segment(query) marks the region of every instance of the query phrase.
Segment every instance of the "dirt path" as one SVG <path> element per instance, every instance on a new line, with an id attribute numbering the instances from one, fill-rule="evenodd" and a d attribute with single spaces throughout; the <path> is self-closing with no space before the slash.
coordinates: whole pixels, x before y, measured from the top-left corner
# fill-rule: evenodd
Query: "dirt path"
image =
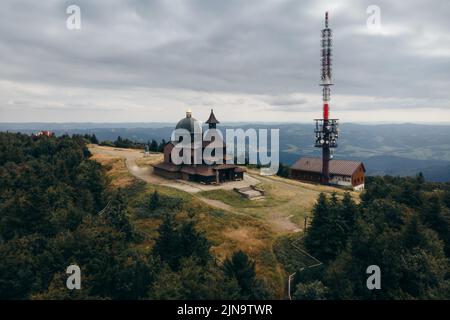
<path id="1" fill-rule="evenodd" d="M 125 163 L 128 170 L 131 174 L 137 178 L 152 184 L 161 185 L 178 189 L 195 195 L 198 199 L 211 206 L 219 209 L 237 213 L 235 209 L 231 206 L 226 204 L 222 201 L 209 199 L 195 194 L 199 192 L 218 189 L 231 189 L 235 187 L 240 187 L 240 185 L 248 186 L 248 184 L 260 182 L 254 178 L 248 178 L 246 181 L 233 183 L 233 181 L 222 186 L 214 186 L 200 185 L 181 180 L 176 180 L 176 181 L 165 179 L 154 174 L 152 166 L 139 166 L 136 162 L 137 159 L 143 158 L 143 151 L 136 149 L 129 149 L 105 147 L 91 145 L 89 148 L 93 154 L 103 154 L 115 157 L 119 157 L 125 159 Z M 161 161 L 161 153 L 148 155 L 149 160 L 153 157 L 157 160 Z"/>
<path id="2" fill-rule="evenodd" d="M 242 181 L 238 181 L 228 182 L 221 185 L 203 185 L 182 180 L 169 180 L 154 174 L 152 165 L 139 166 L 136 160 L 145 159 L 149 163 L 154 163 L 162 161 L 161 153 L 150 154 L 145 158 L 142 150 L 136 149 L 129 149 L 106 147 L 94 145 L 90 145 L 89 148 L 93 154 L 103 154 L 115 157 L 124 158 L 127 167 L 130 173 L 134 176 L 149 183 L 167 186 L 191 193 L 195 193 L 203 191 L 208 191 L 220 189 L 231 190 L 234 188 L 248 187 L 250 185 L 258 184 L 259 180 L 255 177 L 247 175 Z"/>
<path id="3" fill-rule="evenodd" d="M 125 159 L 125 163 L 129 173 L 137 178 L 152 184 L 161 185 L 184 191 L 190 193 L 203 202 L 215 208 L 238 214 L 249 214 L 256 215 L 267 222 L 276 233 L 286 233 L 298 232 L 302 230 L 292 219 L 299 223 L 303 221 L 302 216 L 309 214 L 311 208 L 320 192 L 331 192 L 337 189 L 328 187 L 309 185 L 304 186 L 304 184 L 296 181 L 288 180 L 274 176 L 260 176 L 258 171 L 254 170 L 248 170 L 243 181 L 231 182 L 226 183 L 219 186 L 203 185 L 182 180 L 170 180 L 156 175 L 153 171 L 152 163 L 160 162 L 163 156 L 159 153 L 151 154 L 144 158 L 143 150 L 114 148 L 91 145 L 90 149 L 93 154 L 103 154 L 113 157 Z M 258 184 L 260 183 L 269 190 L 277 203 L 274 206 L 271 200 L 266 199 L 267 204 L 260 207 L 235 207 L 221 201 L 207 198 L 198 194 L 200 191 L 208 191 L 220 189 L 227 190 Z"/>

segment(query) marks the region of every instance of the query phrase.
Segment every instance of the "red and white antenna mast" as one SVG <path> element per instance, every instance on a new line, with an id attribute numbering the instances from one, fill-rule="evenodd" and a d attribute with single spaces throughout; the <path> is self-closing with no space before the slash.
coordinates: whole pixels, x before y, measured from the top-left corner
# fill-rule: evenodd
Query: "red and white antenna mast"
<path id="1" fill-rule="evenodd" d="M 332 31 L 329 27 L 328 16 L 328 12 L 325 13 L 325 28 L 321 30 L 321 82 L 323 98 L 323 119 L 315 119 L 316 123 L 316 141 L 315 146 L 322 148 L 322 184 L 329 184 L 330 177 L 329 172 L 329 162 L 331 158 L 331 149 L 337 147 L 338 131 L 338 119 L 329 119 L 330 91 L 330 86 L 332 86 Z"/>
<path id="2" fill-rule="evenodd" d="M 321 84 L 319 85 L 323 86 L 323 118 L 328 121 L 329 113 L 330 87 L 332 84 L 332 30 L 328 26 L 328 11 L 325 14 L 325 28 L 321 30 Z"/>

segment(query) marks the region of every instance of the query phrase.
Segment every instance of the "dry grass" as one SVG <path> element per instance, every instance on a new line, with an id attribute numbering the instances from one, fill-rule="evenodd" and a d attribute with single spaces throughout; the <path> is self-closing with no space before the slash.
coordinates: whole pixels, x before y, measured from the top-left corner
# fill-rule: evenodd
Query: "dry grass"
<path id="1" fill-rule="evenodd" d="M 95 154 L 90 158 L 100 163 L 106 170 L 106 174 L 110 181 L 110 186 L 113 188 L 124 188 L 130 186 L 138 180 L 128 172 L 124 159 L 104 154 Z"/>
<path id="2" fill-rule="evenodd" d="M 156 217 L 138 218 L 135 213 L 133 208 L 137 207 L 144 199 L 149 197 L 156 189 L 161 196 L 167 196 L 181 199 L 183 205 L 176 215 L 178 220 L 189 219 L 194 219 L 198 230 L 204 233 L 212 245 L 211 251 L 219 261 L 223 261 L 237 250 L 242 250 L 255 260 L 257 273 L 260 278 L 264 279 L 278 298 L 283 298 L 284 278 L 284 272 L 277 261 L 272 246 L 276 239 L 276 235 L 265 221 L 251 216 L 230 212 L 212 207 L 200 200 L 194 195 L 179 190 L 164 186 L 147 184 L 145 190 L 137 195 L 130 202 L 130 212 L 133 218 L 133 223 L 139 233 L 144 236 L 143 241 L 136 247 L 145 251 L 151 250 L 158 236 L 158 228 L 162 220 Z"/>
<path id="3" fill-rule="evenodd" d="M 164 158 L 164 155 L 161 153 L 151 153 L 149 156 L 136 159 L 136 164 L 140 167 L 148 166 L 156 164 L 162 162 Z"/>
<path id="4" fill-rule="evenodd" d="M 143 241 L 139 243 L 136 247 L 137 248 L 145 252 L 149 252 L 151 251 L 158 236 L 157 230 L 162 222 L 162 220 L 154 218 L 142 219 L 136 219 L 133 216 L 133 224 L 137 231 L 144 237 Z"/>
<path id="5" fill-rule="evenodd" d="M 259 277 L 265 280 L 275 294 L 280 298 L 283 296 L 284 278 L 284 272 L 280 266 L 276 258 L 272 248 L 274 242 L 276 238 L 276 234 L 272 231 L 271 227 L 261 220 L 250 216 L 220 211 L 210 208 L 209 210 L 198 217 L 198 228 L 204 232 L 213 245 L 212 250 L 217 259 L 221 261 L 230 256 L 237 250 L 241 250 L 247 253 L 256 263 L 256 270 Z M 205 203 L 199 202 L 199 205 L 205 207 Z"/>
<path id="6" fill-rule="evenodd" d="M 232 249 L 238 249 L 249 253 L 254 255 L 261 251 L 261 249 L 265 247 L 265 242 L 259 237 L 260 230 L 253 228 L 244 226 L 237 228 L 227 228 L 223 231 L 223 235 L 227 238 L 232 242 L 235 243 L 235 248 Z"/>
<path id="7" fill-rule="evenodd" d="M 291 233 L 300 229 L 303 225 L 304 218 L 310 215 L 313 206 L 320 193 L 323 192 L 330 194 L 335 192 L 342 196 L 345 191 L 340 189 L 329 187 L 309 185 L 305 187 L 303 183 L 277 177 L 266 177 L 256 176 L 260 180 L 262 186 L 266 193 L 265 199 L 256 201 L 245 199 L 235 192 L 223 190 L 205 191 L 200 193 L 202 197 L 221 201 L 231 206 L 239 213 L 262 220 L 272 227 L 273 232 L 277 234 Z"/>

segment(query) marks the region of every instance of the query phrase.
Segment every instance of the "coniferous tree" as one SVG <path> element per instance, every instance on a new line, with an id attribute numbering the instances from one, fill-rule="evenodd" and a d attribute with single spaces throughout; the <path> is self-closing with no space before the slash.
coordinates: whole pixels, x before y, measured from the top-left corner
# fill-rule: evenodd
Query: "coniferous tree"
<path id="1" fill-rule="evenodd" d="M 164 262 L 168 264 L 174 270 L 177 266 L 179 258 L 178 253 L 178 234 L 175 228 L 175 224 L 173 215 L 166 215 L 162 223 L 158 229 L 159 236 L 154 246 L 153 250 L 153 254 L 158 257 Z"/>
<path id="2" fill-rule="evenodd" d="M 386 198 L 391 193 L 391 189 L 389 185 L 387 184 L 385 180 L 380 177 L 371 177 L 371 182 L 367 184 L 366 190 L 362 193 L 361 198 L 363 202 L 363 205 L 370 202 L 375 199 L 382 198 Z"/>
<path id="3" fill-rule="evenodd" d="M 95 134 L 93 134 L 91 138 L 91 143 L 95 144 L 99 144 L 99 142 Z"/>
<path id="4" fill-rule="evenodd" d="M 152 139 L 149 149 L 150 151 L 157 152 L 158 150 L 158 143 L 153 139 Z"/>
<path id="5" fill-rule="evenodd" d="M 256 279 L 255 262 L 249 259 L 249 257 L 242 251 L 238 251 L 233 254 L 231 258 L 228 258 L 224 261 L 223 266 L 226 276 L 236 279 L 241 291 L 241 296 L 249 298 L 252 293 L 252 288 L 254 284 Z"/>
<path id="6" fill-rule="evenodd" d="M 294 299 L 301 300 L 325 300 L 329 289 L 325 287 L 321 281 L 316 280 L 311 282 L 305 283 L 299 283 L 294 294 Z"/>
<path id="7" fill-rule="evenodd" d="M 436 232 L 439 236 L 444 242 L 445 246 L 445 250 L 448 256 L 450 256 L 450 210 L 443 205 L 439 196 L 437 195 L 431 195 L 424 204 L 422 211 L 421 209 L 423 223 L 428 227 Z"/>
<path id="8" fill-rule="evenodd" d="M 450 209 L 450 190 L 446 190 L 444 193 L 443 198 L 443 202 L 446 206 L 446 207 Z"/>
<path id="9" fill-rule="evenodd" d="M 349 230 L 344 216 L 343 215 L 341 205 L 337 199 L 336 195 L 332 195 L 331 200 L 328 200 L 323 192 L 319 197 L 313 209 L 313 218 L 311 226 L 307 229 L 304 242 L 307 249 L 320 260 L 327 261 L 334 259 L 345 246 L 347 239 Z"/>
<path id="10" fill-rule="evenodd" d="M 193 222 L 189 221 L 189 222 L 184 223 L 180 229 L 180 233 L 179 246 L 183 253 L 181 254 L 185 257 L 195 256 L 201 263 L 206 263 L 211 257 L 209 250 L 210 248 L 210 244 L 206 238 L 203 233 L 196 231 Z"/>
<path id="11" fill-rule="evenodd" d="M 416 177 L 416 182 L 421 185 L 425 182 L 425 180 L 424 176 L 422 172 L 419 172 L 417 176 Z"/>
<path id="12" fill-rule="evenodd" d="M 414 216 L 408 224 L 407 224 L 403 233 L 403 239 L 405 248 L 415 248 L 424 244 L 425 240 L 422 234 L 417 216 Z"/>
<path id="13" fill-rule="evenodd" d="M 174 271 L 167 267 L 162 269 L 150 290 L 150 298 L 155 299 L 235 299 L 239 298 L 239 288 L 236 282 L 224 276 L 220 269 L 214 266 L 211 261 L 205 264 L 200 262 L 193 257 L 182 259 L 179 271 Z"/>
<path id="14" fill-rule="evenodd" d="M 180 226 L 176 224 L 172 215 L 166 215 L 163 222 L 159 228 L 158 231 L 160 235 L 155 244 L 153 252 L 155 256 L 159 256 L 163 262 L 167 263 L 173 270 L 178 270 L 182 258 L 194 257 L 203 263 L 206 263 L 211 257 L 209 252 L 210 244 L 202 233 L 196 231 L 192 222 L 185 222 Z"/>
<path id="15" fill-rule="evenodd" d="M 410 183 L 403 183 L 402 187 L 400 192 L 396 194 L 395 199 L 398 202 L 406 205 L 412 207 L 417 208 L 421 206 L 423 202 L 422 200 L 422 196 L 416 184 Z"/>
<path id="16" fill-rule="evenodd" d="M 279 168 L 277 174 L 277 175 L 283 177 L 289 177 L 290 170 L 289 172 L 289 166 L 285 165 L 282 163 L 279 164 Z"/>
<path id="17" fill-rule="evenodd" d="M 113 198 L 112 200 L 111 209 L 105 212 L 107 218 L 115 228 L 119 231 L 123 233 L 128 240 L 132 239 L 134 233 L 133 228 L 129 220 L 126 202 L 124 196 L 120 190 L 119 190 Z"/>
<path id="18" fill-rule="evenodd" d="M 158 150 L 156 151 L 161 152 L 165 151 L 164 150 L 164 147 L 166 144 L 165 138 L 164 140 L 163 138 L 160 144 L 159 143 Z"/>
<path id="19" fill-rule="evenodd" d="M 325 227 L 328 217 L 330 213 L 330 209 L 329 202 L 324 193 L 321 193 L 319 196 L 317 201 L 312 210 L 313 217 L 311 225 L 306 231 L 306 234 L 304 242 L 306 247 L 311 253 L 322 256 L 321 251 L 323 239 L 322 236 L 322 231 Z"/>
<path id="20" fill-rule="evenodd" d="M 160 198 L 159 194 L 157 190 L 155 190 L 152 194 L 150 198 L 149 207 L 149 209 L 152 211 L 159 207 L 160 202 Z"/>
<path id="21" fill-rule="evenodd" d="M 346 192 L 342 200 L 341 204 L 341 208 L 340 208 L 342 216 L 344 219 L 347 226 L 347 230 L 350 234 L 355 227 L 355 223 L 358 215 L 358 208 L 357 206 L 351 197 L 350 193 Z"/>

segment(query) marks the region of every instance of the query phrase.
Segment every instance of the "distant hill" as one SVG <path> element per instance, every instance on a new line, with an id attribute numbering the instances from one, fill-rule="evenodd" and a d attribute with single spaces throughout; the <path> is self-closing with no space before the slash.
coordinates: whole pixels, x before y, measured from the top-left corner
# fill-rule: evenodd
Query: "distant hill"
<path id="1" fill-rule="evenodd" d="M 364 162 L 370 175 L 384 175 L 415 176 L 419 171 L 423 173 L 428 181 L 443 182 L 450 181 L 450 164 L 448 161 L 434 160 L 418 160 L 386 155 L 384 156 L 376 156 L 364 159 Z"/>
<path id="2" fill-rule="evenodd" d="M 450 181 L 450 125 L 393 124 L 365 125 L 349 123 L 342 123 L 338 149 L 337 147 L 335 159 L 356 159 L 364 161 L 369 175 L 399 175 L 403 176 L 414 175 L 421 171 L 427 180 L 434 181 Z M 174 124 L 168 123 L 0 123 L 0 131 L 20 131 L 26 133 L 31 133 L 41 130 L 53 130 L 58 136 L 65 133 L 72 134 L 95 134 L 99 140 L 114 140 L 119 136 L 141 142 L 145 142 L 152 139 L 159 141 L 170 137 Z M 282 163 L 291 164 L 301 156 L 320 156 L 320 150 L 313 147 L 313 124 L 282 124 L 259 123 L 255 124 L 238 124 L 242 129 L 255 128 L 280 128 L 280 159 Z M 224 123 L 221 128 L 237 127 L 236 123 Z"/>

